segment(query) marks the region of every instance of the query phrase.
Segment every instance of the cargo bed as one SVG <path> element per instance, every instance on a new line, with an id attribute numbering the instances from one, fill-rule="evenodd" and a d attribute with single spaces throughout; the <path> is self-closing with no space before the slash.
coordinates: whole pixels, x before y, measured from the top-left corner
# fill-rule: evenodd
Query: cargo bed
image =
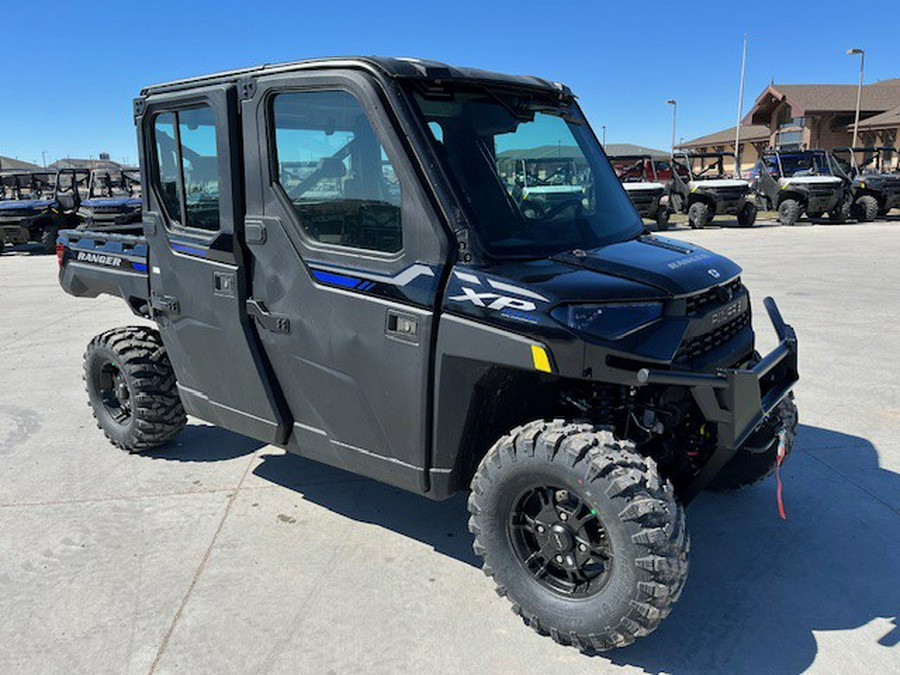
<path id="1" fill-rule="evenodd" d="M 61 231 L 57 241 L 57 254 L 60 267 L 59 276 L 60 284 L 67 293 L 79 297 L 95 297 L 106 294 L 123 297 L 136 314 L 147 316 L 149 312 L 148 246 L 145 236 L 87 229 Z"/>

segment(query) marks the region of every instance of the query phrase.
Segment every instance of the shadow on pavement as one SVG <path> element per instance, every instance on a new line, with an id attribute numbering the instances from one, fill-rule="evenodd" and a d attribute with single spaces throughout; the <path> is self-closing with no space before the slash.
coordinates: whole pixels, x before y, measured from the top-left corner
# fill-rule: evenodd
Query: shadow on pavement
<path id="1" fill-rule="evenodd" d="M 900 583 L 900 503 L 884 495 L 900 494 L 900 475 L 879 467 L 877 449 L 865 439 L 821 428 L 801 425 L 798 450 L 785 466 L 783 474 L 788 521 L 781 521 L 776 514 L 774 478 L 741 493 L 729 495 L 704 494 L 689 508 L 688 520 L 692 535 L 691 571 L 685 592 L 671 614 L 654 634 L 628 648 L 602 655 L 617 664 L 637 666 L 648 672 L 800 673 L 810 667 L 819 651 L 814 633 L 859 628 L 880 617 L 890 621 L 869 630 L 880 648 L 894 648 L 900 640 Z M 847 655 L 840 668 L 866 672 L 878 666 Z"/>
<path id="2" fill-rule="evenodd" d="M 240 435 L 215 426 L 189 424 L 172 442 L 155 450 L 141 453 L 145 456 L 158 459 L 182 462 L 213 462 L 233 459 L 251 454 L 266 445 L 265 443 Z"/>
<path id="3" fill-rule="evenodd" d="M 900 475 L 879 467 L 877 450 L 868 440 L 830 430 L 801 425 L 797 448 L 782 472 L 788 521 L 778 519 L 773 478 L 737 494 L 702 494 L 687 512 L 692 536 L 691 571 L 685 592 L 671 614 L 652 635 L 627 648 L 598 656 L 615 664 L 637 666 L 648 672 L 800 673 L 814 663 L 818 650 L 815 633 L 859 628 L 879 618 L 887 619 L 869 630 L 877 649 L 891 649 L 900 643 L 900 499 Z M 378 525 L 425 543 L 437 552 L 478 567 L 468 530 L 465 494 L 440 503 L 295 455 L 265 454 L 254 471 L 257 476 L 298 493 L 302 498 L 358 521 Z M 188 427 L 178 445 L 158 455 L 182 461 L 215 461 L 253 452 L 263 444 L 211 427 Z M 203 450 L 215 446 L 215 456 Z"/>
<path id="4" fill-rule="evenodd" d="M 291 454 L 279 455 L 262 455 L 262 463 L 253 471 L 257 476 L 294 491 L 307 500 L 359 522 L 375 524 L 419 541 L 431 547 L 437 552 L 463 562 L 480 568 L 480 561 L 474 554 L 470 535 L 467 528 L 468 513 L 466 505 L 467 494 L 459 494 L 448 500 L 439 502 L 329 466 Z"/>

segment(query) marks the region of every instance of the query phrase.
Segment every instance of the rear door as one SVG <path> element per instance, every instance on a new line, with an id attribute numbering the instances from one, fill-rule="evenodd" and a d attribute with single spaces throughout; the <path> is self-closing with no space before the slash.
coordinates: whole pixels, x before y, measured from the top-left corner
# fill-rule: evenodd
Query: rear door
<path id="1" fill-rule="evenodd" d="M 411 159 L 403 137 L 392 124 L 381 92 L 367 76 L 350 70 L 319 74 L 271 76 L 243 89 L 253 94 L 243 105 L 247 196 L 246 241 L 252 261 L 252 302 L 264 347 L 294 420 L 289 449 L 411 490 L 425 491 L 430 422 L 431 363 L 434 310 L 447 256 L 447 239 Z"/>
<path id="2" fill-rule="evenodd" d="M 188 413 L 267 442 L 282 442 L 287 427 L 266 377 L 264 362 L 245 309 L 247 283 L 239 247 L 235 245 L 235 231 L 243 219 L 243 200 L 240 177 L 240 150 L 236 92 L 233 86 L 215 86 L 182 94 L 151 96 L 138 122 L 144 159 L 142 183 L 150 186 L 145 192 L 144 232 L 150 244 L 149 267 L 151 305 L 175 371 L 182 400 Z"/>

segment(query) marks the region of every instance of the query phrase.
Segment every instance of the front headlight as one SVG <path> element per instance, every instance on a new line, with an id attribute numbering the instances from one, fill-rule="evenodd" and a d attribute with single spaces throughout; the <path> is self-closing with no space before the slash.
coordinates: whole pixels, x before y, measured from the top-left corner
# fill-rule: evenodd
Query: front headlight
<path id="1" fill-rule="evenodd" d="M 646 302 L 640 303 L 574 305 L 562 305 L 550 312 L 554 319 L 574 330 L 607 340 L 617 340 L 659 319 L 663 312 L 663 302 Z"/>

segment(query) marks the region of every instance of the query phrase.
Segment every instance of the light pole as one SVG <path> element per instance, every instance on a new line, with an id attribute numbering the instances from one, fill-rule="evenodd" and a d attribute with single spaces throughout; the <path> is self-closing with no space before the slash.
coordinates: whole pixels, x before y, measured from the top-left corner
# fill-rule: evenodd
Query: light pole
<path id="1" fill-rule="evenodd" d="M 677 101 L 675 99 L 671 99 L 666 101 L 666 103 L 673 106 L 672 131 L 672 135 L 671 154 L 674 159 L 674 153 L 676 134 L 677 105 Z"/>
<path id="2" fill-rule="evenodd" d="M 47 152 L 46 150 L 42 150 L 41 152 L 42 156 L 42 165 L 45 170 L 47 166 L 46 157 Z"/>
<path id="3" fill-rule="evenodd" d="M 858 139 L 858 127 L 860 115 L 861 100 L 861 96 L 864 78 L 864 66 L 865 50 L 856 48 L 847 50 L 848 55 L 860 55 L 860 63 L 859 80 L 856 105 L 854 127 L 852 146 L 856 148 Z"/>
<path id="4" fill-rule="evenodd" d="M 606 143 L 606 125 L 602 125 L 602 145 L 605 149 Z"/>

